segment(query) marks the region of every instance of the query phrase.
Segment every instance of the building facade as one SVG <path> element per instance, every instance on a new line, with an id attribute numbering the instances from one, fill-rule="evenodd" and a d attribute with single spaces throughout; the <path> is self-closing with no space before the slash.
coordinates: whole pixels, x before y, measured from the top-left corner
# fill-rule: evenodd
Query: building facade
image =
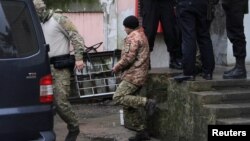
<path id="1" fill-rule="evenodd" d="M 49 6 L 55 9 L 58 8 L 73 21 L 79 30 L 81 34 L 85 40 L 86 46 L 90 46 L 99 42 L 105 43 L 97 50 L 100 51 L 113 50 L 118 48 L 122 48 L 123 44 L 123 39 L 126 35 L 122 23 L 123 19 L 129 15 L 136 15 L 137 9 L 137 0 L 63 0 L 45 0 Z M 232 52 L 232 45 L 228 39 L 226 35 L 225 24 L 225 19 L 224 12 L 220 5 L 217 5 L 216 8 L 215 18 L 212 24 L 211 31 L 211 36 L 213 43 L 214 48 L 215 60 L 217 65 L 230 65 L 234 64 L 235 59 Z M 168 67 L 169 54 L 166 47 L 164 42 L 162 33 L 158 33 L 155 42 L 155 46 L 154 50 L 151 54 L 151 67 Z M 250 42 L 250 27 L 247 25 L 250 25 L 250 16 L 246 15 L 244 20 L 245 26 L 245 31 L 247 43 Z M 250 57 L 248 54 L 245 62 L 250 63 Z M 247 55 L 250 51 L 247 47 Z"/>

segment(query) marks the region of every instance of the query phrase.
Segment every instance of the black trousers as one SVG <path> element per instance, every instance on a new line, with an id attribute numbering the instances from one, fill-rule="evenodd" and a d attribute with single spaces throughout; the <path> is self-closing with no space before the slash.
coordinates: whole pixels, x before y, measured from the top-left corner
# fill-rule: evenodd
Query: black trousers
<path id="1" fill-rule="evenodd" d="M 184 75 L 195 75 L 195 63 L 196 59 L 197 43 L 199 48 L 201 57 L 202 67 L 204 73 L 213 73 L 213 72 L 215 65 L 213 50 L 212 43 L 210 36 L 209 29 L 209 23 L 207 19 L 207 3 L 205 2 L 198 2 L 196 3 L 191 0 L 182 0 L 184 1 L 179 1 L 177 7 L 177 13 L 182 33 L 182 47 L 183 61 L 182 59 L 183 67 L 183 71 Z"/>
<path id="2" fill-rule="evenodd" d="M 246 56 L 246 41 L 244 31 L 244 24 L 243 26 L 244 14 L 245 10 L 244 7 L 248 0 L 225 0 L 225 3 L 223 0 L 222 5 L 226 15 L 226 25 L 227 35 L 229 39 L 233 45 L 233 55 L 237 58 L 245 58 Z"/>
<path id="3" fill-rule="evenodd" d="M 141 11 L 141 16 L 143 17 L 143 21 L 142 24 L 149 42 L 149 45 L 151 52 L 153 49 L 156 35 L 159 22 L 159 20 L 162 24 L 163 31 L 165 44 L 166 44 L 168 52 L 172 55 L 179 56 L 177 57 L 181 56 L 181 47 L 179 37 L 179 27 L 178 27 L 176 18 L 174 10 L 174 0 L 142 0 L 141 5 L 142 10 Z"/>

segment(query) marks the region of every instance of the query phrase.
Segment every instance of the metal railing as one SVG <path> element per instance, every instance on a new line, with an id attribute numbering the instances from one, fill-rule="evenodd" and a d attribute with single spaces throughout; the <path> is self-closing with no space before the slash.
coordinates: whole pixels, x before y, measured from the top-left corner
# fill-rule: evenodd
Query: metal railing
<path id="1" fill-rule="evenodd" d="M 115 62 L 117 62 L 120 56 L 120 50 L 114 50 L 116 51 L 97 52 L 89 53 L 85 53 L 84 56 L 84 60 L 86 60 L 86 67 L 82 70 L 74 70 L 74 80 L 72 80 L 75 84 L 75 94 L 70 96 L 71 100 L 73 98 L 88 98 L 101 97 L 105 96 L 105 97 L 109 96 L 111 97 L 114 93 L 120 81 L 119 76 L 118 76 L 111 71 L 113 66 Z"/>

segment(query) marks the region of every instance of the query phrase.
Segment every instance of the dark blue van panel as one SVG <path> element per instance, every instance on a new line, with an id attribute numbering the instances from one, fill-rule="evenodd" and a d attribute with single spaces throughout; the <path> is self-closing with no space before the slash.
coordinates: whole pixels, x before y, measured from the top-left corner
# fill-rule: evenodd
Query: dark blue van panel
<path id="1" fill-rule="evenodd" d="M 50 66 L 48 56 L 48 49 L 45 44 L 45 40 L 42 31 L 40 23 L 36 14 L 32 0 L 0 0 L 0 69 L 0 140 L 9 136 L 17 136 L 18 138 L 33 139 L 41 132 L 53 132 L 53 123 L 54 109 L 52 103 L 40 103 L 40 79 L 45 76 L 50 74 Z M 56 137 L 52 137 L 53 140 Z"/>

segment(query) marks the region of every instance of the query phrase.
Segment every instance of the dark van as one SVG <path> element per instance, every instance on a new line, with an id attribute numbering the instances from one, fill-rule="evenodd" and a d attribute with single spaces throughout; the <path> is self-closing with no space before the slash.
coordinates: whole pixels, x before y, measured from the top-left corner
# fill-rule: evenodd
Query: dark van
<path id="1" fill-rule="evenodd" d="M 27 141 L 31 140 L 42 141 L 55 141 L 55 135 L 53 131 L 53 119 L 54 115 L 52 81 L 48 56 L 49 46 L 45 44 L 45 40 L 42 31 L 32 0 L 0 0 L 0 141 Z"/>

